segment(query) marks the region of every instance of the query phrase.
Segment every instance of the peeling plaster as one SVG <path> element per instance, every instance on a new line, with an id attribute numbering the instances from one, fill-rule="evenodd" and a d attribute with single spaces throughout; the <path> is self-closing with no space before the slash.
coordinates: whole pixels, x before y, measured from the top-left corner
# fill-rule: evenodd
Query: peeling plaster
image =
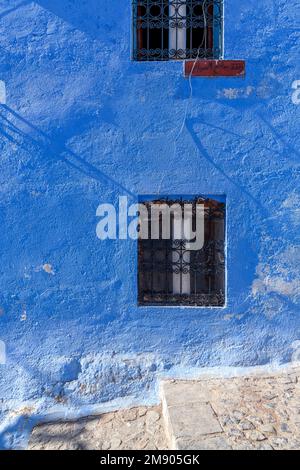
<path id="1" fill-rule="evenodd" d="M 298 227 L 300 224 L 300 194 L 296 193 L 292 193 L 292 194 L 288 196 L 284 202 L 282 204 L 280 210 L 281 214 L 282 214 L 289 218 L 289 220 L 294 226 Z"/>
<path id="2" fill-rule="evenodd" d="M 230 321 L 234 319 L 240 320 L 245 316 L 242 314 L 239 315 L 235 314 L 228 314 L 224 316 L 224 320 L 226 321 Z"/>
<path id="3" fill-rule="evenodd" d="M 42 267 L 42 268 L 46 273 L 54 275 L 55 273 L 53 269 L 52 265 L 47 263 L 48 264 L 44 264 Z"/>
<path id="4" fill-rule="evenodd" d="M 292 343 L 291 348 L 293 349 L 292 358 L 292 362 L 300 362 L 300 340 L 299 340 Z"/>
<path id="5" fill-rule="evenodd" d="M 6 86 L 4 81 L 0 80 L 0 104 L 6 104 Z"/>
<path id="6" fill-rule="evenodd" d="M 249 86 L 245 88 L 229 88 L 218 91 L 217 98 L 225 98 L 231 100 L 233 100 L 241 98 L 247 98 L 254 93 L 254 89 L 255 90 L 253 86 Z"/>
<path id="7" fill-rule="evenodd" d="M 6 363 L 6 347 L 5 343 L 1 340 L 0 341 L 0 365 L 5 365 Z"/>
<path id="8" fill-rule="evenodd" d="M 300 246 L 291 246 L 281 253 L 273 255 L 274 265 L 265 265 L 261 263 L 257 266 L 256 273 L 258 277 L 253 281 L 252 288 L 252 292 L 254 296 L 261 294 L 276 293 L 289 298 L 296 303 L 300 303 L 300 274 L 299 270 L 300 256 Z"/>

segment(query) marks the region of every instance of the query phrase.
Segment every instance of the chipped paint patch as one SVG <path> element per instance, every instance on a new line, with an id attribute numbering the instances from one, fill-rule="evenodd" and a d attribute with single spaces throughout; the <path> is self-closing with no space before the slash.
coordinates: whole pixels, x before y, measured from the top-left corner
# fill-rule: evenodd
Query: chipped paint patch
<path id="1" fill-rule="evenodd" d="M 287 199 L 282 203 L 281 208 L 281 212 L 284 212 L 288 217 L 290 222 L 295 226 L 299 226 L 300 224 L 300 195 L 297 193 L 292 193 L 294 194 L 289 195 Z"/>
<path id="2" fill-rule="evenodd" d="M 0 104 L 6 104 L 6 86 L 4 81 L 0 80 Z"/>
<path id="3" fill-rule="evenodd" d="M 295 295 L 295 294 L 299 295 L 300 293 L 300 287 L 299 280 L 296 279 L 292 281 L 285 281 L 283 278 L 279 277 L 268 277 L 264 279 L 265 292 L 269 293 L 270 292 L 275 292 L 289 297 Z"/>
<path id="4" fill-rule="evenodd" d="M 3 365 L 6 363 L 6 346 L 4 342 L 0 340 L 0 364 Z"/>
<path id="5" fill-rule="evenodd" d="M 46 264 L 43 265 L 42 268 L 46 273 L 54 275 L 55 273 L 51 264 L 46 263 Z"/>
<path id="6" fill-rule="evenodd" d="M 242 319 L 244 315 L 242 314 L 227 314 L 222 318 L 226 321 L 229 321 L 233 319 L 237 319 L 238 320 Z"/>
<path id="7" fill-rule="evenodd" d="M 274 255 L 274 265 L 264 265 L 260 262 L 256 271 L 258 277 L 253 281 L 252 288 L 252 293 L 255 297 L 261 294 L 276 293 L 287 297 L 296 303 L 298 303 L 300 299 L 300 277 L 298 269 L 300 258 L 300 246 L 292 246 L 287 248 L 286 250 L 279 254 Z"/>
<path id="8" fill-rule="evenodd" d="M 18 409 L 14 410 L 13 410 L 8 414 L 13 417 L 18 416 L 29 416 L 33 414 L 36 410 L 36 407 L 32 406 L 24 406 Z"/>
<path id="9" fill-rule="evenodd" d="M 254 87 L 252 86 L 248 86 L 245 88 L 226 88 L 222 90 L 218 91 L 218 95 L 216 96 L 219 98 L 224 98 L 232 100 L 242 98 L 247 98 L 251 95 L 252 95 L 254 91 Z"/>
<path id="10" fill-rule="evenodd" d="M 21 317 L 21 321 L 26 321 L 27 319 L 27 311 L 25 305 L 22 310 Z"/>
<path id="11" fill-rule="evenodd" d="M 292 343 L 291 347 L 294 351 L 291 358 L 292 362 L 300 362 L 300 340 L 297 340 Z"/>
<path id="12" fill-rule="evenodd" d="M 55 272 L 52 265 L 49 263 L 45 263 L 45 264 L 37 266 L 33 268 L 33 272 L 38 273 L 42 271 L 47 272 L 45 273 L 50 274 L 54 275 L 55 273 Z M 25 278 L 31 278 L 27 271 L 24 275 Z"/>

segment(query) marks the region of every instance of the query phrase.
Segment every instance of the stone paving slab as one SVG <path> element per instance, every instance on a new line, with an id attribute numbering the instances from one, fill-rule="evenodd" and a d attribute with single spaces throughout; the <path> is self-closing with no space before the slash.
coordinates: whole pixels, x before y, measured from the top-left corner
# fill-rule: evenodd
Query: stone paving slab
<path id="1" fill-rule="evenodd" d="M 202 438 L 192 439 L 184 439 L 178 438 L 176 445 L 176 450 L 232 450 L 232 448 L 228 442 L 222 437 L 212 437 L 208 439 Z"/>
<path id="2" fill-rule="evenodd" d="M 169 419 L 172 426 L 172 430 L 176 438 L 187 439 L 196 439 L 205 435 L 221 433 L 222 429 L 218 420 L 214 412 L 209 403 L 188 403 L 184 405 L 174 406 L 168 407 Z"/>

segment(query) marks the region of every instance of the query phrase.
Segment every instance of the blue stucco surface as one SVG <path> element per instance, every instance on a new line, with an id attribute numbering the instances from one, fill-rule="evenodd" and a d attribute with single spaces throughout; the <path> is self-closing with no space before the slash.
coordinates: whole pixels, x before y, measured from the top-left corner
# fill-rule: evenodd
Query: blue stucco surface
<path id="1" fill-rule="evenodd" d="M 1 448 L 26 446 L 26 431 L 34 420 L 45 419 L 49 412 L 83 414 L 103 403 L 154 402 L 157 398 L 157 386 L 160 376 L 185 376 L 205 367 L 247 366 L 289 362 L 297 357 L 300 337 L 299 210 L 299 107 L 292 103 L 292 83 L 299 78 L 299 26 L 300 12 L 298 0 L 265 0 L 259 7 L 256 0 L 225 0 L 225 58 L 247 60 L 246 78 L 192 79 L 192 95 L 188 80 L 183 78 L 181 62 L 136 63 L 131 61 L 131 0 L 48 0 L 30 1 L 0 0 L 0 78 L 6 85 L 6 104 L 0 105 L 0 219 L 1 223 L 0 246 L 0 338 L 6 344 L 7 362 L 0 366 Z M 223 308 L 137 308 L 137 253 L 136 240 L 100 241 L 96 236 L 96 209 L 100 203 L 117 203 L 119 196 L 128 195 L 130 201 L 147 194 L 204 194 L 227 195 L 227 306 Z"/>

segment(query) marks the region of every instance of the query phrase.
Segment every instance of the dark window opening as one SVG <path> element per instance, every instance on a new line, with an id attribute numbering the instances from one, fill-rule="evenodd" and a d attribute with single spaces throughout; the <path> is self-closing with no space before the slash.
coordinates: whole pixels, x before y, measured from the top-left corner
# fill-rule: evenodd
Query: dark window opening
<path id="1" fill-rule="evenodd" d="M 220 59 L 222 51 L 223 0 L 133 0 L 134 51 L 133 58 L 138 61 L 189 59 Z"/>
<path id="2" fill-rule="evenodd" d="M 182 208 L 182 214 L 184 214 L 184 204 L 192 204 L 192 227 L 195 231 L 195 224 L 196 204 L 204 204 L 204 243 L 202 248 L 198 250 L 191 250 L 187 248 L 187 241 L 183 238 L 179 239 L 174 237 L 173 222 L 172 216 L 170 220 L 170 231 L 171 235 L 169 239 L 162 239 L 160 226 L 159 239 L 145 239 L 139 238 L 138 245 L 138 301 L 139 305 L 219 307 L 225 306 L 225 203 L 212 199 L 196 198 L 191 201 L 177 200 L 160 200 L 144 203 L 148 210 L 149 234 L 151 229 L 151 207 L 155 204 L 165 203 L 170 207 L 174 204 L 179 204 Z"/>

